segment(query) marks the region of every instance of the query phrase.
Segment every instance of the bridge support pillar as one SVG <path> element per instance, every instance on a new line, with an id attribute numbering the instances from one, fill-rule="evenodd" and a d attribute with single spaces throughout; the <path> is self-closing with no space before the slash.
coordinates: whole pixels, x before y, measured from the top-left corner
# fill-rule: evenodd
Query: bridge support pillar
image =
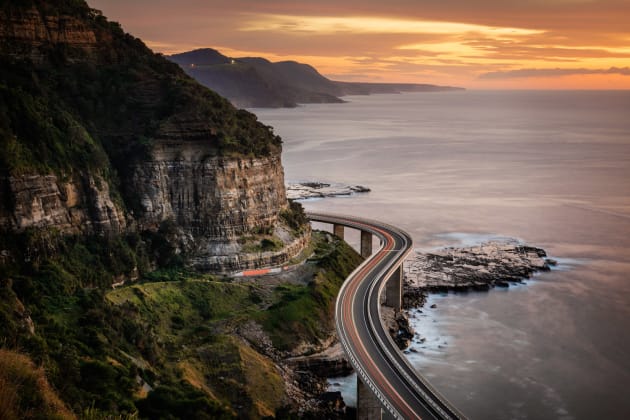
<path id="1" fill-rule="evenodd" d="M 357 420 L 372 420 L 376 419 L 379 420 L 383 419 L 383 412 L 380 401 L 379 401 L 370 388 L 363 383 L 359 376 L 357 376 Z"/>
<path id="2" fill-rule="evenodd" d="M 364 231 L 361 231 L 361 256 L 365 258 L 369 257 L 372 253 L 372 233 Z"/>
<path id="3" fill-rule="evenodd" d="M 344 238 L 344 227 L 343 225 L 333 224 L 333 233 L 339 238 L 343 240 Z"/>
<path id="4" fill-rule="evenodd" d="M 385 292 L 386 297 L 385 301 L 385 305 L 391 307 L 395 309 L 395 311 L 400 311 L 402 307 L 402 265 L 399 265 L 389 278 L 386 283 Z"/>

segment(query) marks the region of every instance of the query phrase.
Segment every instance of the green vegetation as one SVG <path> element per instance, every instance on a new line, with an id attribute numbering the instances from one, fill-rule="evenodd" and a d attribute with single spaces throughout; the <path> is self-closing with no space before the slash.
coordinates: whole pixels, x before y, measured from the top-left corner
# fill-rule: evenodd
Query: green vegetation
<path id="1" fill-rule="evenodd" d="M 129 352 L 151 361 L 156 361 L 159 355 L 155 338 L 143 335 L 143 325 L 128 318 L 133 308 L 112 306 L 104 297 L 104 292 L 116 280 L 149 271 L 152 249 L 151 241 L 135 235 L 124 237 L 80 237 L 64 236 L 49 230 L 29 230 L 20 234 L 3 233 L 0 237 L 0 250 L 13 257 L 0 260 L 0 347 L 17 348 L 29 354 L 36 363 L 45 365 L 48 378 L 64 400 L 78 413 L 90 406 L 99 411 L 129 414 L 135 412 L 134 393 L 137 389 L 138 367 L 128 359 L 121 359 L 120 351 Z M 25 320 L 29 316 L 36 326 L 34 334 L 29 333 Z M 176 268 L 167 268 L 160 272 L 178 272 Z"/>
<path id="2" fill-rule="evenodd" d="M 78 163 L 80 168 L 102 171 L 107 168 L 108 158 L 100 145 L 96 143 L 83 126 L 52 97 L 34 92 L 28 92 L 19 87 L 0 84 L 0 165 L 13 173 L 19 173 L 33 171 L 41 173 L 49 173 L 55 171 L 69 171 Z"/>
<path id="3" fill-rule="evenodd" d="M 182 382 L 180 386 L 160 385 L 156 389 L 149 393 L 148 397 L 138 403 L 139 413 L 142 418 L 155 419 L 173 418 L 178 419 L 221 420 L 224 419 L 233 419 L 232 415 L 228 413 L 215 401 L 210 400 L 204 393 L 196 389 L 186 382 Z"/>
<path id="4" fill-rule="evenodd" d="M 314 278 L 306 287 L 287 284 L 276 287 L 275 294 L 276 302 L 266 311 L 258 314 L 258 318 L 270 335 L 275 346 L 281 349 L 288 350 L 294 348 L 301 342 L 315 342 L 319 339 L 327 338 L 334 327 L 334 306 L 336 297 L 343 282 L 347 276 L 361 261 L 361 257 L 350 249 L 345 242 L 337 241 L 327 243 L 320 240 L 316 245 L 315 255 L 321 258 L 318 262 L 319 269 Z"/>
<path id="5" fill-rule="evenodd" d="M 291 228 L 295 231 L 300 232 L 305 228 L 309 226 L 309 222 L 307 217 L 301 204 L 297 201 L 289 200 L 289 207 L 281 211 L 280 218 Z"/>
<path id="6" fill-rule="evenodd" d="M 237 332 L 254 322 L 260 325 L 279 349 L 290 350 L 303 343 L 315 343 L 333 333 L 334 299 L 343 280 L 361 258 L 344 243 L 324 234 L 314 233 L 314 256 L 305 264 L 312 276 L 301 280 L 267 283 L 266 277 L 256 281 L 236 282 L 207 275 L 198 275 L 170 265 L 151 272 L 151 244 L 147 238 L 137 237 L 104 238 L 68 238 L 56 234 L 31 231 L 22 235 L 2 236 L 0 248 L 11 251 L 15 258 L 0 260 L 0 348 L 19 349 L 44 369 L 52 388 L 74 413 L 81 413 L 86 418 L 154 418 L 158 416 L 176 418 L 202 418 L 202 412 L 213 418 L 263 418 L 285 410 L 286 397 L 284 381 L 272 360 L 259 352 Z M 132 274 L 139 272 L 143 280 L 113 290 L 109 286 L 113 280 Z M 26 319 L 31 316 L 35 333 L 29 333 Z"/>
<path id="7" fill-rule="evenodd" d="M 257 253 L 271 251 L 279 251 L 285 246 L 281 239 L 272 235 L 250 235 L 248 236 L 243 236 L 239 238 L 239 243 L 242 245 L 241 252 L 248 253 Z"/>
<path id="8" fill-rule="evenodd" d="M 39 419 L 55 419 L 62 420 L 75 418 L 65 406 L 51 387 L 47 380 L 43 369 L 37 367 L 27 356 L 0 348 L 0 418 L 4 420 Z"/>

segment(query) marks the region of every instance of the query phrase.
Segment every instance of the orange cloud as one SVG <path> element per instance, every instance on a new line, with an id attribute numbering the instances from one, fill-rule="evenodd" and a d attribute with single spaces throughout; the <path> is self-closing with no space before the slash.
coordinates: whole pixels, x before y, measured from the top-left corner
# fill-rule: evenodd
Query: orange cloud
<path id="1" fill-rule="evenodd" d="M 610 75 L 610 74 L 626 76 L 630 76 L 630 68 L 628 67 L 620 68 L 612 67 L 608 69 L 595 69 L 573 68 L 533 69 L 519 69 L 515 70 L 491 72 L 482 74 L 479 77 L 483 79 L 498 79 L 521 78 L 529 78 L 552 77 L 559 76 L 582 75 Z"/>
<path id="2" fill-rule="evenodd" d="M 630 88 L 630 76 L 623 71 L 611 72 L 611 68 L 630 68 L 630 3 L 626 0 L 556 0 L 552 1 L 492 0 L 442 0 L 438 2 L 414 2 L 406 0 L 345 0 L 320 0 L 314 2 L 239 0 L 181 0 L 176 3 L 145 0 L 92 0 L 90 4 L 122 23 L 125 29 L 142 38 L 156 51 L 167 53 L 180 52 L 201 47 L 213 47 L 231 56 L 262 56 L 274 61 L 293 60 L 309 63 L 325 74 L 340 80 L 348 80 L 434 83 L 456 85 L 472 88 L 542 88 L 546 86 L 569 88 Z M 514 77 L 524 69 L 535 69 L 526 77 Z"/>

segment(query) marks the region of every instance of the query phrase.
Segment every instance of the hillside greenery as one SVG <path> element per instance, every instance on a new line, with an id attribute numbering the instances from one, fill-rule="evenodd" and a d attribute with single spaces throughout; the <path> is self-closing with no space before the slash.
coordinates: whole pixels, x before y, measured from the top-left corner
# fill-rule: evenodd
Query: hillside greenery
<path id="1" fill-rule="evenodd" d="M 362 259 L 343 242 L 326 234 L 314 233 L 314 253 L 305 267 L 311 267 L 306 280 L 255 281 L 237 282 L 227 278 L 191 273 L 177 266 L 151 267 L 151 252 L 157 252 L 149 237 L 69 238 L 50 232 L 44 235 L 39 231 L 2 237 L 0 247 L 15 256 L 11 261 L 0 259 L 0 347 L 27 356 L 50 384 L 49 390 L 65 403 L 61 408 L 77 415 L 104 418 L 109 415 L 145 418 L 260 418 L 286 411 L 286 392 L 284 382 L 272 360 L 237 333 L 252 322 L 260 326 L 279 350 L 291 350 L 304 343 L 316 343 L 332 334 L 335 295 L 346 276 Z M 142 275 L 139 280 L 113 290 L 109 284 L 136 271 Z M 35 329 L 30 333 L 26 320 L 29 316 Z"/>
<path id="2" fill-rule="evenodd" d="M 4 420 L 19 420 L 29 418 L 41 418 L 61 420 L 74 419 L 74 415 L 69 411 L 49 384 L 44 371 L 41 367 L 37 367 L 29 357 L 19 353 L 0 348 L 0 418 Z"/>
<path id="3" fill-rule="evenodd" d="M 122 178 L 133 160 L 146 158 L 153 143 L 172 127 L 185 129 L 186 122 L 195 121 L 195 129 L 200 131 L 192 141 L 203 141 L 212 146 L 218 155 L 237 156 L 263 156 L 280 151 L 281 140 L 270 128 L 258 122 L 256 116 L 246 111 L 235 109 L 228 101 L 194 81 L 175 64 L 152 52 L 138 39 L 124 32 L 117 23 L 109 21 L 81 0 L 3 0 L 3 12 L 17 18 L 33 7 L 45 16 L 70 15 L 80 20 L 96 37 L 97 44 L 92 48 L 62 44 L 45 44 L 36 48 L 42 59 L 32 60 L 29 53 L 34 47 L 25 41 L 0 42 L 0 171 L 12 173 L 66 173 L 73 170 L 82 169 L 111 172 L 110 163 Z"/>

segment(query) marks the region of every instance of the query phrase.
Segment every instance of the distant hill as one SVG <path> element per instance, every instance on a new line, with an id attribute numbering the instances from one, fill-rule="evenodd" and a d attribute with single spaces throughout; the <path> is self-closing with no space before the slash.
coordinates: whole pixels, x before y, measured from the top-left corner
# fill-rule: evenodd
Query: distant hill
<path id="1" fill-rule="evenodd" d="M 166 57 L 178 64 L 191 76 L 201 83 L 227 98 L 239 107 L 293 107 L 300 103 L 342 103 L 341 95 L 366 95 L 380 93 L 389 93 L 457 90 L 461 88 L 423 84 L 342 82 L 333 81 L 323 76 L 312 66 L 294 61 L 272 62 L 264 58 L 256 57 L 230 58 L 211 48 L 205 48 Z"/>

